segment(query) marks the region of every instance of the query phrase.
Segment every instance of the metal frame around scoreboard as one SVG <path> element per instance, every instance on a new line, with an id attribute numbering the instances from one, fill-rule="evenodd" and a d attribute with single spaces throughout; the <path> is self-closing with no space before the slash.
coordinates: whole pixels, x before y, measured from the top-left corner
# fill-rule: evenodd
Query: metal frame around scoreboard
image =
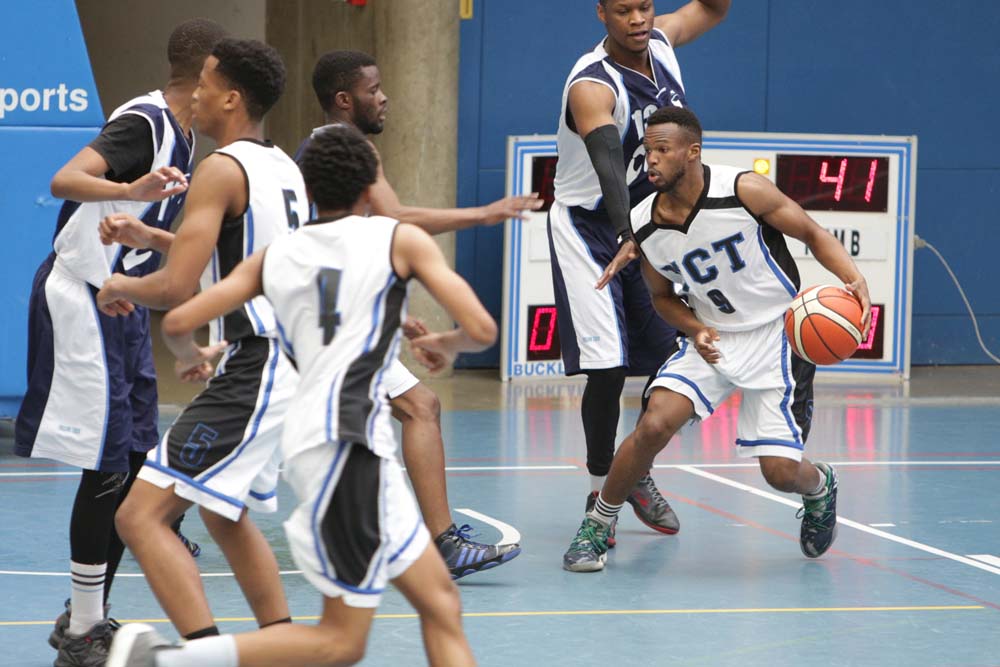
<path id="1" fill-rule="evenodd" d="M 863 273 L 891 271 L 886 285 L 868 278 L 874 303 L 885 303 L 887 313 L 883 356 L 879 359 L 850 359 L 833 366 L 819 367 L 819 377 L 855 380 L 900 380 L 909 378 L 911 347 L 912 278 L 917 138 L 905 136 L 706 132 L 703 141 L 704 161 L 709 164 L 727 164 L 752 169 L 754 160 L 764 158 L 775 164 L 777 154 L 821 155 L 825 154 L 886 156 L 889 160 L 889 206 L 883 220 L 894 224 L 878 233 L 887 234 L 885 259 L 858 263 Z M 505 224 L 500 374 L 503 380 L 549 379 L 563 376 L 562 362 L 526 362 L 525 320 L 530 305 L 553 304 L 546 226 L 547 213 L 532 212 L 528 220 L 512 219 Z M 531 192 L 533 158 L 556 155 L 556 137 L 551 135 L 509 136 L 507 156 L 507 196 Z M 803 287 L 818 282 L 838 282 L 814 260 L 797 258 Z M 829 227 L 854 215 L 862 227 L 871 222 L 870 215 L 809 211 L 819 224 Z M 796 241 L 788 239 L 790 250 Z M 815 278 L 825 273 L 827 280 Z"/>

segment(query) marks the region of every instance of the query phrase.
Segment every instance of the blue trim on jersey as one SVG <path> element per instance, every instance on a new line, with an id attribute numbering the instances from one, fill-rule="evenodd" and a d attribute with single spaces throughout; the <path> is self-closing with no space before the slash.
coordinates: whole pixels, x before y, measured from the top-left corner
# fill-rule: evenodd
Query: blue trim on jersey
<path id="1" fill-rule="evenodd" d="M 96 461 L 96 465 L 95 469 L 100 469 L 107 440 L 108 422 L 110 410 L 110 398 L 111 386 L 107 352 L 107 347 L 100 318 L 100 312 L 97 306 L 96 297 L 93 290 L 88 289 L 95 317 L 95 321 L 101 340 L 102 353 L 104 357 L 105 391 L 105 403 L 104 422 L 101 433 L 101 442 Z"/>
<path id="2" fill-rule="evenodd" d="M 259 493 L 252 490 L 249 491 L 249 495 L 254 498 L 260 501 L 265 501 L 275 497 L 277 494 L 277 488 L 268 493 Z"/>
<path id="3" fill-rule="evenodd" d="M 794 442 L 774 439 L 750 440 L 736 439 L 736 445 L 743 447 L 770 446 L 782 446 L 804 451 L 804 445 L 800 442 Z"/>
<path id="4" fill-rule="evenodd" d="M 214 490 L 200 482 L 171 468 L 154 461 L 147 459 L 145 464 L 163 473 L 178 479 L 203 492 L 238 508 L 242 509 L 246 506 L 243 502 Z"/>
<path id="5" fill-rule="evenodd" d="M 782 330 L 781 335 L 782 344 L 781 349 L 781 364 L 783 380 L 785 385 L 784 395 L 780 405 L 781 411 L 785 418 L 792 435 L 795 442 L 801 444 L 801 432 L 791 414 L 788 407 L 793 395 L 793 384 L 790 378 L 789 369 L 789 349 L 787 337 Z"/>
<path id="6" fill-rule="evenodd" d="M 689 386 L 694 391 L 705 406 L 709 413 L 709 414 L 713 414 L 714 410 L 711 404 L 694 382 L 688 378 L 675 373 L 661 373 L 663 372 L 657 374 L 657 378 L 669 378 L 677 380 Z"/>
<path id="7" fill-rule="evenodd" d="M 295 359 L 294 347 L 289 339 L 285 330 L 281 323 L 277 318 L 277 314 L 275 312 L 275 320 L 276 326 L 281 342 L 285 349 L 285 352 L 290 358 Z"/>
<path id="8" fill-rule="evenodd" d="M 670 363 L 678 360 L 683 357 L 687 350 L 689 342 L 688 338 L 685 336 L 680 338 L 681 342 L 677 351 L 668 358 L 660 368 L 657 374 L 665 370 Z"/>
<path id="9" fill-rule="evenodd" d="M 254 218 L 252 210 L 252 206 L 248 203 L 247 210 L 244 219 L 244 227 L 246 231 L 246 236 L 245 236 L 247 243 L 245 253 L 245 257 L 248 257 L 253 254 L 254 248 Z"/>
<path id="10" fill-rule="evenodd" d="M 207 481 L 212 478 L 231 464 L 257 435 L 261 421 L 268 408 L 270 397 L 274 382 L 276 366 L 281 353 L 276 348 L 275 341 L 269 339 L 269 355 L 270 359 L 264 397 L 262 404 L 258 409 L 254 418 L 251 432 L 228 458 L 214 469 L 206 473 L 202 478 Z"/>
<path id="11" fill-rule="evenodd" d="M 762 232 L 762 226 L 758 224 L 757 231 L 757 238 L 760 248 L 767 263 L 776 277 L 792 298 L 795 297 L 797 293 L 794 286 L 782 270 L 774 261 L 763 239 Z"/>
<path id="12" fill-rule="evenodd" d="M 387 282 L 376 298 L 373 313 L 372 327 L 366 340 L 363 354 L 367 354 L 370 350 L 371 342 L 376 331 L 381 329 L 380 325 L 384 316 L 387 298 L 389 290 L 396 283 L 396 275 L 391 273 Z M 366 435 L 370 446 L 374 444 L 374 427 L 375 419 L 381 411 L 377 409 L 372 409 L 366 421 Z M 374 397 L 370 387 L 369 396 L 375 405 L 380 405 L 381 397 L 377 387 L 381 384 L 381 378 L 387 365 L 384 360 L 382 368 L 375 376 Z M 394 355 L 387 355 L 387 359 L 391 360 Z M 380 311 L 383 316 L 379 317 Z"/>
<path id="13" fill-rule="evenodd" d="M 328 395 L 326 410 L 326 440 L 332 442 L 337 440 L 333 437 L 332 426 L 332 422 L 334 390 L 338 383 L 341 377 L 345 371 L 342 371 L 332 378 Z"/>

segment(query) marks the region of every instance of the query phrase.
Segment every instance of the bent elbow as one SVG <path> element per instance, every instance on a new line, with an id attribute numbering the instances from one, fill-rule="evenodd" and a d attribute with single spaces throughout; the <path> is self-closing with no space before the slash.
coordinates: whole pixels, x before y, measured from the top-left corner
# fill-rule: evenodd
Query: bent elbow
<path id="1" fill-rule="evenodd" d="M 55 174 L 50 182 L 50 192 L 53 197 L 59 199 L 68 199 L 68 188 L 61 170 Z"/>
<path id="2" fill-rule="evenodd" d="M 188 333 L 183 325 L 182 318 L 179 317 L 176 311 L 172 310 L 165 315 L 161 324 L 161 329 L 162 335 L 166 338 L 175 338 Z"/>
<path id="3" fill-rule="evenodd" d="M 493 318 L 488 316 L 481 319 L 472 330 L 468 332 L 470 337 L 478 344 L 485 348 L 493 345 L 497 338 L 498 328 Z"/>

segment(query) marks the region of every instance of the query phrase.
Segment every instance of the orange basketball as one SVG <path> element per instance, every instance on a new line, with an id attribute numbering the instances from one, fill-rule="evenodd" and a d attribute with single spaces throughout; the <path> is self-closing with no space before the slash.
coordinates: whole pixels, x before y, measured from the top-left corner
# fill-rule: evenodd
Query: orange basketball
<path id="1" fill-rule="evenodd" d="M 818 365 L 830 365 L 838 363 L 851 356 L 862 341 L 862 308 L 858 300 L 848 290 L 832 285 L 819 285 L 804 289 L 795 297 L 785 315 L 785 333 L 794 352 L 803 359 Z"/>

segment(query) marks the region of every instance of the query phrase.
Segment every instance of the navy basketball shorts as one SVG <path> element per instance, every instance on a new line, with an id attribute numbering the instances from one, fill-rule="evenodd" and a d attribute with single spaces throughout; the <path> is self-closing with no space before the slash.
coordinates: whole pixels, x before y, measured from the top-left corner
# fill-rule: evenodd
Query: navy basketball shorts
<path id="1" fill-rule="evenodd" d="M 173 487 L 175 494 L 230 520 L 238 521 L 245 507 L 271 513 L 277 509 L 276 490 L 281 460 L 280 443 L 282 421 L 296 389 L 299 378 L 291 363 L 280 350 L 277 340 L 261 337 L 247 337 L 229 346 L 207 386 L 181 413 L 158 444 L 148 455 L 138 477 L 163 489 Z"/>
<path id="2" fill-rule="evenodd" d="M 15 448 L 17 455 L 53 459 L 82 468 L 107 472 L 129 471 L 129 453 L 151 450 L 158 440 L 158 402 L 147 309 L 139 306 L 129 316 L 109 317 L 98 311 L 95 298 L 97 289 L 72 275 L 52 253 L 41 265 L 35 275 L 29 302 L 28 387 L 16 421 Z"/>
<path id="3" fill-rule="evenodd" d="M 554 202 L 548 215 L 548 232 L 558 326 L 566 375 L 572 375 L 592 370 L 626 367 L 631 375 L 651 375 L 676 348 L 676 331 L 664 322 L 654 310 L 638 261 L 634 261 L 617 274 L 603 290 L 595 290 L 595 284 L 619 249 L 611 223 L 604 215 Z"/>
<path id="4" fill-rule="evenodd" d="M 647 390 L 647 396 L 657 388 L 664 388 L 687 397 L 693 405 L 696 421 L 710 417 L 718 406 L 736 389 L 742 390 L 735 443 L 738 455 L 744 457 L 771 456 L 801 460 L 812 414 L 812 389 L 815 367 L 805 362 L 795 363 L 784 332 L 783 319 L 779 319 L 750 331 L 719 331 L 720 340 L 714 342 L 722 357 L 718 364 L 710 364 L 704 360 L 688 338 L 680 338 L 680 348 L 666 361 Z"/>
<path id="5" fill-rule="evenodd" d="M 403 574 L 428 548 L 430 537 L 401 468 L 395 459 L 380 457 L 365 446 L 346 442 L 330 442 L 301 451 L 286 462 L 285 477 L 301 502 L 284 524 L 294 561 L 309 582 L 326 597 L 340 597 L 347 606 L 369 608 L 377 607 L 388 582 Z"/>

